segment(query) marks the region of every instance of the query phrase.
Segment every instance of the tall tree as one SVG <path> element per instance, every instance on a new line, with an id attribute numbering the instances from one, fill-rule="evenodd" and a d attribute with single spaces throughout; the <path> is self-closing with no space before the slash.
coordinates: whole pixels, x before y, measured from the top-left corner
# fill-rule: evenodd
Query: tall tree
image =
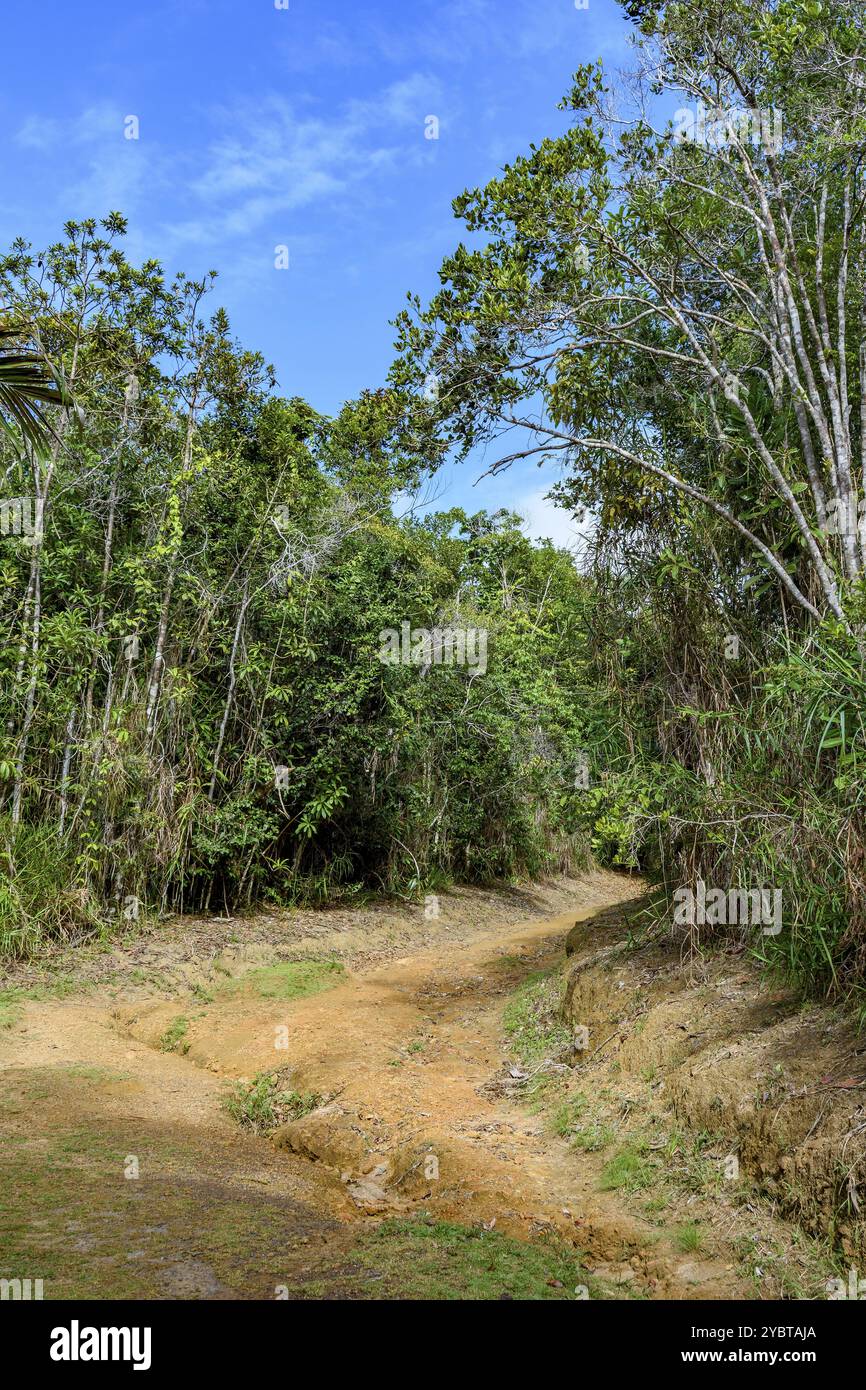
<path id="1" fill-rule="evenodd" d="M 652 92 L 654 102 L 621 109 L 598 67 L 581 68 L 565 105 L 576 114 L 573 128 L 518 159 L 494 181 L 455 200 L 455 211 L 488 242 L 478 250 L 460 246 L 440 271 L 443 287 L 425 310 L 416 300 L 400 319 L 402 357 L 394 379 L 420 387 L 433 375 L 439 388 L 426 410 L 436 414 L 450 443 L 466 450 L 481 439 L 510 439 L 491 471 L 528 456 L 558 460 L 570 473 L 570 497 L 615 516 L 679 495 L 722 519 L 760 558 L 795 605 L 816 619 L 826 614 L 849 626 L 851 602 L 866 570 L 866 57 L 861 8 L 847 0 L 784 0 L 777 4 L 736 0 L 708 8 L 674 3 L 631 6 L 644 25 L 637 93 Z M 651 114 L 665 93 L 681 104 L 672 122 L 655 131 Z"/>

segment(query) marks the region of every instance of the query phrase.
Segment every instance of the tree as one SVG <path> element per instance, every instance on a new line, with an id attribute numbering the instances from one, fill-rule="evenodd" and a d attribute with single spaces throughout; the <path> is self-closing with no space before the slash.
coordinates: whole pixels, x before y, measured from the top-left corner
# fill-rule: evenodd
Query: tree
<path id="1" fill-rule="evenodd" d="M 454 205 L 470 231 L 488 237 L 481 250 L 460 246 L 439 272 L 444 286 L 425 310 L 416 299 L 399 320 L 401 354 L 394 380 L 419 387 L 434 372 L 439 387 L 432 411 L 449 443 L 466 452 L 480 440 L 518 436 L 492 466 L 493 473 L 521 457 L 556 458 L 571 471 L 564 495 L 615 521 L 687 498 L 691 515 L 713 513 L 760 557 L 793 603 L 814 619 L 829 615 L 848 627 L 866 569 L 866 180 L 866 63 L 860 7 L 848 0 L 785 0 L 779 4 L 736 0 L 710 9 L 675 3 L 631 6 L 644 25 L 640 90 L 686 102 L 662 131 L 655 131 L 644 103 L 621 121 L 599 68 L 581 68 L 566 103 L 577 121 L 563 137 L 543 141 L 483 189 L 466 192 Z"/>

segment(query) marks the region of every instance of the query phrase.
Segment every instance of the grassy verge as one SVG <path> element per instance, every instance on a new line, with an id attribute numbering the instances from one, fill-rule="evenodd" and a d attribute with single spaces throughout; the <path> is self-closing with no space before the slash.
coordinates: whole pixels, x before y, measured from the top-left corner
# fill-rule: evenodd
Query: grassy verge
<path id="1" fill-rule="evenodd" d="M 561 1065 L 569 1050 L 570 1032 L 558 1013 L 565 986 L 564 974 L 556 971 L 528 979 L 509 999 L 502 1018 L 513 1059 L 527 1074 L 510 1093 L 542 1116 L 549 1131 L 573 1148 L 575 1165 L 588 1163 L 598 1192 L 621 1193 L 623 1205 L 653 1228 L 647 1240 L 664 1239 L 682 1256 L 711 1257 L 719 1236 L 718 1209 L 721 1201 L 731 1214 L 725 1228 L 745 1224 L 735 1215 L 746 1206 L 754 1215 L 755 1239 L 731 1238 L 730 1258 L 753 1284 L 757 1296 L 778 1288 L 782 1297 L 822 1297 L 827 1279 L 839 1273 L 839 1258 L 826 1243 L 792 1229 L 785 1236 L 787 1256 L 780 1243 L 769 1238 L 771 1211 L 746 1184 L 725 1179 L 725 1159 L 735 1142 L 732 1136 L 678 1128 L 656 1095 L 656 1068 L 622 1079 L 617 1059 L 603 1059 L 587 1070 L 585 1063 Z"/>
<path id="2" fill-rule="evenodd" d="M 352 1296 L 380 1299 L 499 1301 L 503 1300 L 558 1301 L 622 1297 L 621 1291 L 611 1295 L 602 1282 L 591 1278 L 582 1267 L 580 1253 L 553 1239 L 530 1244 L 481 1227 L 469 1227 L 421 1215 L 411 1220 L 389 1219 L 361 1240 L 352 1254 L 352 1266 L 340 1271 L 340 1281 Z M 297 1290 L 304 1297 L 321 1297 L 322 1286 L 312 1283 Z"/>
<path id="3" fill-rule="evenodd" d="M 533 974 L 514 992 L 504 1010 L 503 1023 L 510 1048 L 519 1064 L 528 1073 L 522 1088 L 523 1097 L 539 1108 L 551 1091 L 561 1090 L 561 1082 L 550 1066 L 566 1053 L 571 1039 L 570 1032 L 560 1017 L 563 982 L 557 971 Z"/>

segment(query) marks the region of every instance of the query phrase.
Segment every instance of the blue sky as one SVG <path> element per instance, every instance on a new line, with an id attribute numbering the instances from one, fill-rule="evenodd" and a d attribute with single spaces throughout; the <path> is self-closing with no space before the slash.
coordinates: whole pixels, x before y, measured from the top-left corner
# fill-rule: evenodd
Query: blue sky
<path id="1" fill-rule="evenodd" d="M 327 0 L 241 0 L 41 0 L 37 14 L 21 5 L 4 14 L 5 58 L 0 100 L 3 122 L 0 245 L 22 234 L 39 246 L 58 237 L 64 220 L 118 209 L 130 219 L 127 252 L 135 258 L 158 257 L 169 271 L 220 272 L 213 301 L 225 304 L 238 337 L 275 364 L 282 393 L 303 396 L 325 413 L 382 380 L 392 357 L 392 320 L 410 289 L 425 297 L 435 290 L 437 265 L 461 236 L 449 204 L 458 191 L 484 182 L 527 144 L 563 129 L 566 117 L 555 109 L 578 63 L 601 56 L 611 68 L 628 65 L 628 25 L 614 0 L 590 0 L 586 10 L 567 0 Z M 529 532 L 568 542 L 572 523 L 542 500 L 553 476 L 530 465 L 472 487 L 480 469 L 448 470 L 436 484 L 440 506 L 513 506 L 526 513 Z M 274 269 L 277 246 L 288 247 L 289 270 Z M 439 121 L 439 139 L 424 138 L 429 116 Z M 124 136 L 129 116 L 138 117 L 138 139 Z"/>

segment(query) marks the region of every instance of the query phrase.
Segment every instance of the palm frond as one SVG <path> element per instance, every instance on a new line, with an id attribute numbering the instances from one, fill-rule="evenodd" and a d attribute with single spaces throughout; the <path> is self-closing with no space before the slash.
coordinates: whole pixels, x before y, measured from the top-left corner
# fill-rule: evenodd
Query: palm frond
<path id="1" fill-rule="evenodd" d="M 46 405 L 63 404 L 67 398 L 54 370 L 42 353 L 20 351 L 21 330 L 7 325 L 0 325 L 0 425 L 12 438 L 16 439 L 16 428 L 33 449 L 41 453 L 48 444 L 53 433 L 43 410 Z"/>

